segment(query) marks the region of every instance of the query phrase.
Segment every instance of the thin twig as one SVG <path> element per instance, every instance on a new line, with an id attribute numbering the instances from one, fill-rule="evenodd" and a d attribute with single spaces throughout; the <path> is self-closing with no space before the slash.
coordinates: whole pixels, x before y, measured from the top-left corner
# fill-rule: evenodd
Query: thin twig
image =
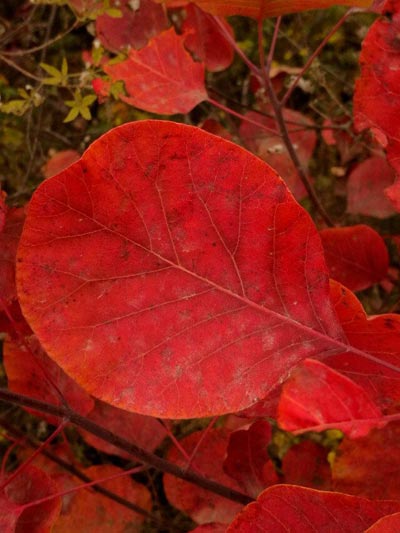
<path id="1" fill-rule="evenodd" d="M 105 441 L 127 452 L 143 463 L 151 466 L 163 472 L 168 473 L 174 476 L 196 485 L 230 500 L 246 505 L 252 502 L 252 498 L 245 494 L 235 490 L 197 474 L 192 471 L 186 471 L 177 465 L 143 449 L 87 418 L 80 415 L 71 409 L 53 405 L 47 403 L 24 395 L 16 393 L 4 388 L 0 388 L 0 399 L 9 402 L 22 406 L 29 407 L 36 410 L 59 417 L 65 418 L 75 425 L 82 428 Z"/>
<path id="2" fill-rule="evenodd" d="M 262 39 L 262 23 L 259 23 L 258 28 L 259 29 L 258 36 L 259 53 L 261 69 L 263 75 L 262 80 L 270 100 L 270 102 L 275 114 L 275 118 L 283 141 L 300 179 L 304 185 L 310 198 L 319 214 L 327 225 L 333 227 L 334 223 L 329 216 L 322 205 L 313 187 L 304 170 L 291 141 L 287 127 L 280 104 L 274 90 L 270 76 L 269 70 L 271 65 L 272 59 L 265 63 L 265 58 Z M 277 23 L 271 45 L 272 50 L 274 50 L 279 29 L 279 24 Z M 272 57 L 270 52 L 269 57 Z"/>

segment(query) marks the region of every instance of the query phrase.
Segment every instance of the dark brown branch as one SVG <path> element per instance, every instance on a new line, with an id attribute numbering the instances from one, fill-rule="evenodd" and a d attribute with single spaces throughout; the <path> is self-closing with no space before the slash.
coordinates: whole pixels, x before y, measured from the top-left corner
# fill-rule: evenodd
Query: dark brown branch
<path id="1" fill-rule="evenodd" d="M 143 449 L 83 416 L 68 408 L 55 406 L 39 400 L 23 395 L 15 393 L 4 388 L 0 388 L 0 400 L 31 408 L 55 416 L 66 419 L 75 425 L 82 428 L 109 443 L 125 451 L 135 457 L 138 461 L 179 478 L 233 501 L 246 505 L 254 500 L 242 493 L 201 476 L 192 471 L 183 469 L 177 465 Z"/>

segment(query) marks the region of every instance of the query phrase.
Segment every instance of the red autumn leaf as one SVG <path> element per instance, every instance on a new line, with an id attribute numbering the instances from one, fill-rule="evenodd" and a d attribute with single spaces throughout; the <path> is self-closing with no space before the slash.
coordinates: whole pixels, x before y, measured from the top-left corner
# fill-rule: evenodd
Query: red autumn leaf
<path id="1" fill-rule="evenodd" d="M 232 140 L 232 136 L 230 132 L 225 128 L 221 125 L 221 123 L 214 119 L 210 118 L 207 118 L 203 123 L 199 125 L 203 130 L 213 134 L 221 137 L 227 140 Z"/>
<path id="2" fill-rule="evenodd" d="M 364 533 L 392 533 L 400 530 L 400 513 L 393 513 L 395 514 L 388 515 L 380 519 L 376 522 L 369 528 Z"/>
<path id="3" fill-rule="evenodd" d="M 164 474 L 164 487 L 167 498 L 172 505 L 187 514 L 199 524 L 213 522 L 229 523 L 241 509 L 242 505 L 210 492 L 204 489 L 177 478 L 169 474 Z M 212 429 L 206 434 L 199 430 L 180 440 L 180 444 L 189 456 L 197 448 L 191 466 L 208 478 L 213 480 L 233 489 L 239 490 L 238 484 L 223 471 L 223 460 L 225 456 L 228 444 L 229 432 L 222 428 Z M 183 467 L 187 467 L 187 461 L 175 446 L 170 451 L 167 457 L 170 461 Z"/>
<path id="4" fill-rule="evenodd" d="M 23 208 L 14 208 L 7 211 L 5 224 L 0 234 L 0 299 L 4 304 L 11 303 L 16 297 L 15 274 L 15 264 L 17 248 L 25 217 L 25 213 Z"/>
<path id="5" fill-rule="evenodd" d="M 381 412 L 363 389 L 354 382 L 318 361 L 312 360 L 305 360 L 294 371 L 291 377 L 284 385 L 278 409 L 278 421 L 281 427 L 287 431 L 295 432 L 308 431 L 323 431 L 329 428 L 338 428 L 353 438 L 366 435 L 372 428 L 384 425 Z"/>
<path id="6" fill-rule="evenodd" d="M 57 493 L 57 484 L 52 480 L 42 470 L 30 465 L 25 465 L 24 469 L 1 490 L 0 495 L 0 526 L 2 533 L 49 533 L 53 531 L 52 527 L 60 512 L 61 500 L 59 497 L 55 497 L 43 503 L 29 507 L 24 506 L 56 493 Z M 7 481 L 7 478 L 0 477 L 0 485 Z"/>
<path id="7" fill-rule="evenodd" d="M 358 214 L 380 218 L 386 218 L 396 213 L 384 190 L 392 185 L 395 177 L 393 170 L 387 162 L 385 158 L 378 156 L 374 156 L 369 158 L 355 166 L 349 176 L 347 184 L 347 212 L 353 214 Z"/>
<path id="8" fill-rule="evenodd" d="M 4 354 L 4 365 L 7 376 L 9 389 L 15 392 L 45 401 L 53 405 L 62 405 L 64 399 L 71 408 L 84 415 L 90 412 L 94 405 L 93 399 L 52 360 L 46 354 L 40 345 L 35 336 L 27 337 L 23 341 L 16 341 L 6 340 L 3 347 Z M 40 415 L 53 424 L 57 424 L 57 418 L 49 415 Z"/>
<path id="9" fill-rule="evenodd" d="M 136 443 L 139 446 L 149 451 L 154 451 L 161 443 L 167 433 L 165 429 L 157 419 L 121 410 L 97 400 L 95 406 L 88 416 L 88 418 L 118 435 Z M 118 455 L 125 458 L 132 459 L 131 455 L 93 435 L 82 431 L 85 439 L 90 445 L 106 453 Z"/>
<path id="10" fill-rule="evenodd" d="M 129 97 L 121 95 L 120 99 L 131 105 L 155 113 L 164 114 L 187 113 L 208 97 L 204 83 L 204 68 L 203 64 L 195 62 L 184 47 L 184 36 L 178 36 L 172 28 L 151 39 L 147 46 L 138 51 L 130 50 L 128 59 L 116 64 L 104 66 L 105 72 L 110 75 L 113 82 L 123 80 Z"/>
<path id="11" fill-rule="evenodd" d="M 242 121 L 240 128 L 240 134 L 245 146 L 273 167 L 285 181 L 291 191 L 298 200 L 304 198 L 307 194 L 304 186 L 300 179 L 281 137 L 278 133 L 274 134 L 274 131 L 278 132 L 278 127 L 276 121 L 271 117 L 261 115 L 252 111 L 245 114 L 245 117 L 263 125 L 272 130 L 271 133 L 247 121 Z M 287 123 L 291 141 L 295 147 L 300 161 L 304 168 L 306 168 L 314 150 L 317 138 L 314 130 L 306 128 L 312 125 L 312 121 L 300 113 L 289 109 L 284 109 L 283 115 Z M 271 109 L 268 107 L 266 111 L 272 113 Z"/>
<path id="12" fill-rule="evenodd" d="M 266 462 L 271 462 L 267 449 L 272 437 L 271 425 L 265 421 L 257 421 L 251 425 L 248 429 L 242 429 L 232 432 L 230 436 L 227 451 L 227 455 L 223 464 L 224 471 L 232 478 L 236 480 L 244 491 L 251 496 L 256 497 L 267 486 L 263 477 L 263 468 Z M 278 477 L 275 475 L 274 483 L 278 481 Z"/>
<path id="13" fill-rule="evenodd" d="M 387 499 L 400 500 L 400 487 L 398 481 L 400 473 L 399 457 L 400 453 L 400 422 L 391 422 L 383 429 L 373 431 L 365 437 L 354 440 L 345 437 L 338 450 L 332 469 L 332 473 L 335 490 L 374 499 Z"/>
<path id="14" fill-rule="evenodd" d="M 44 166 L 42 170 L 43 174 L 47 178 L 57 174 L 75 162 L 81 157 L 79 153 L 75 150 L 64 150 L 55 153 L 47 162 Z"/>
<path id="15" fill-rule="evenodd" d="M 202 9 L 215 15 L 227 16 L 236 15 L 241 15 L 256 18 L 265 17 L 274 17 L 282 15 L 306 10 L 317 9 L 324 9 L 336 5 L 345 5 L 363 7 L 370 7 L 373 0 L 272 0 L 195 0 L 194 3 Z M 165 4 L 169 8 L 176 7 L 180 7 L 188 3 L 188 0 L 156 0 L 157 2 Z"/>
<path id="16" fill-rule="evenodd" d="M 327 460 L 327 449 L 313 442 L 307 440 L 297 444 L 293 445 L 283 457 L 281 466 L 282 476 L 279 483 L 284 483 L 303 486 L 321 490 L 329 490 L 331 487 L 331 471 L 330 466 Z M 269 472 L 267 471 L 269 477 Z"/>
<path id="17" fill-rule="evenodd" d="M 101 15 L 96 18 L 96 35 L 105 48 L 113 52 L 117 52 L 129 46 L 135 49 L 139 49 L 145 46 L 150 39 L 160 33 L 168 27 L 168 20 L 162 7 L 151 0 L 141 0 L 137 9 L 132 8 L 130 0 L 120 0 L 118 3 L 114 0 L 113 4 L 121 11 L 122 17 L 112 17 L 106 13 Z"/>
<path id="18" fill-rule="evenodd" d="M 400 359 L 400 345 L 399 341 L 400 327 L 400 315 L 394 314 L 385 314 L 373 317 L 368 317 L 359 301 L 351 291 L 337 283 L 331 282 L 331 298 L 338 316 L 351 346 L 374 355 L 378 359 L 398 366 Z M 327 364 L 347 376 L 361 386 L 381 409 L 387 410 L 400 401 L 400 377 L 397 372 L 366 359 L 349 349 L 349 352 L 331 356 L 325 360 Z"/>
<path id="19" fill-rule="evenodd" d="M 190 531 L 192 532 L 189 533 L 225 533 L 226 531 L 226 524 L 218 523 L 212 522 L 214 523 L 209 523 L 201 525 Z"/>
<path id="20" fill-rule="evenodd" d="M 379 18 L 371 27 L 364 41 L 360 57 L 361 71 L 361 78 L 357 80 L 354 97 L 354 117 L 356 127 L 360 130 L 367 128 L 371 128 L 378 133 L 379 138 L 386 148 L 388 160 L 398 174 L 400 173 L 399 157 L 400 147 L 400 123 L 398 119 L 400 112 L 400 101 L 397 97 L 400 80 L 400 72 L 398 68 L 398 37 L 400 30 L 400 0 L 388 0 L 385 4 L 385 11 L 386 17 Z M 389 195 L 396 209 L 400 211 L 400 187 L 398 182 L 393 186 L 388 188 Z"/>
<path id="21" fill-rule="evenodd" d="M 320 238 L 308 214 L 296 202 L 276 173 L 259 159 L 238 146 L 193 127 L 161 121 L 144 121 L 119 126 L 94 143 L 79 162 L 41 184 L 31 201 L 18 256 L 19 297 L 23 311 L 45 349 L 65 371 L 93 396 L 123 409 L 166 418 L 190 418 L 238 411 L 267 396 L 303 358 L 349 350 L 347 342 L 329 304 L 327 275 Z"/>
<path id="22" fill-rule="evenodd" d="M 63 509 L 60 516 L 52 529 L 52 533 L 103 533 L 107 531 L 114 533 L 124 533 L 128 531 L 139 531 L 140 525 L 144 520 L 144 516 L 139 514 L 108 498 L 90 489 L 83 488 L 65 496 Z M 151 495 L 146 487 L 136 482 L 130 476 L 123 476 L 99 483 L 100 486 L 137 505 L 143 509 L 150 511 L 151 507 Z M 100 480 L 123 471 L 115 466 L 105 465 L 98 465 L 84 469 L 83 473 L 93 480 Z M 65 489 L 71 488 L 71 481 L 64 480 Z M 82 485 L 82 480 L 76 480 L 76 485 Z"/>
<path id="23" fill-rule="evenodd" d="M 5 200 L 6 196 L 5 192 L 0 190 L 0 233 L 1 233 L 4 227 L 6 219 L 7 207 Z"/>
<path id="24" fill-rule="evenodd" d="M 217 22 L 213 16 L 203 11 L 195 4 L 191 3 L 186 8 L 187 17 L 184 22 L 182 29 L 186 35 L 185 42 L 185 46 L 198 58 L 204 62 L 206 69 L 212 72 L 220 71 L 229 67 L 233 60 L 234 54 L 232 46 L 228 41 Z M 233 38 L 233 31 L 230 25 L 224 19 L 220 19 L 220 23 L 225 26 L 227 32 L 231 34 Z"/>
<path id="25" fill-rule="evenodd" d="M 385 244 L 381 236 L 369 226 L 362 225 L 345 227 L 330 228 L 320 231 L 320 235 L 324 249 L 325 257 L 329 270 L 331 278 L 341 283 L 353 291 L 363 290 L 380 281 L 387 275 L 389 264 L 389 255 Z"/>
<path id="26" fill-rule="evenodd" d="M 276 533 L 286 533 L 290 532 L 303 533 L 330 533 L 334 531 L 340 531 L 344 533 L 363 533 L 365 529 L 387 514 L 391 514 L 400 510 L 400 502 L 384 501 L 374 501 L 338 493 L 318 491 L 313 489 L 290 485 L 277 485 L 267 489 L 258 497 L 257 501 L 246 506 L 228 528 L 226 533 L 249 533 L 255 531 L 270 531 Z"/>

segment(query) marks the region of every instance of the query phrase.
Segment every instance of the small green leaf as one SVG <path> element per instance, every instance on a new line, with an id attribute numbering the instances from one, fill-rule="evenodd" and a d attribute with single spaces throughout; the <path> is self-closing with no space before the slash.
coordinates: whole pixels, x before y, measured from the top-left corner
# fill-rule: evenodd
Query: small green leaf
<path id="1" fill-rule="evenodd" d="M 79 114 L 79 109 L 75 107 L 71 109 L 65 118 L 63 122 L 65 123 L 73 121 Z"/>

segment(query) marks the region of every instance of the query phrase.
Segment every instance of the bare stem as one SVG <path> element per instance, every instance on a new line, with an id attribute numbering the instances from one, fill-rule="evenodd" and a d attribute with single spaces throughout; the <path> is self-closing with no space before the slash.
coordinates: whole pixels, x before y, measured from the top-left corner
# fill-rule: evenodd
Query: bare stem
<path id="1" fill-rule="evenodd" d="M 105 441 L 125 451 L 133 456 L 142 463 L 149 465 L 163 472 L 167 473 L 203 488 L 228 499 L 246 505 L 254 500 L 247 495 L 199 475 L 192 471 L 186 471 L 177 465 L 143 449 L 131 442 L 110 431 L 87 418 L 80 415 L 69 408 L 52 405 L 47 403 L 21 394 L 15 393 L 4 388 L 0 388 L 0 399 L 22 406 L 29 407 L 36 410 L 69 420 L 73 424 L 82 428 Z"/>
<path id="2" fill-rule="evenodd" d="M 265 62 L 265 57 L 263 45 L 262 24 L 260 20 L 258 24 L 258 37 L 259 55 L 262 74 L 262 81 L 269 97 L 270 102 L 275 114 L 275 118 L 283 141 L 298 174 L 314 206 L 321 217 L 328 226 L 334 226 L 334 224 L 322 205 L 312 185 L 301 164 L 296 151 L 293 146 L 283 114 L 282 109 L 274 90 L 270 76 L 270 69 L 279 29 L 280 17 L 276 25 L 267 62 Z"/>

